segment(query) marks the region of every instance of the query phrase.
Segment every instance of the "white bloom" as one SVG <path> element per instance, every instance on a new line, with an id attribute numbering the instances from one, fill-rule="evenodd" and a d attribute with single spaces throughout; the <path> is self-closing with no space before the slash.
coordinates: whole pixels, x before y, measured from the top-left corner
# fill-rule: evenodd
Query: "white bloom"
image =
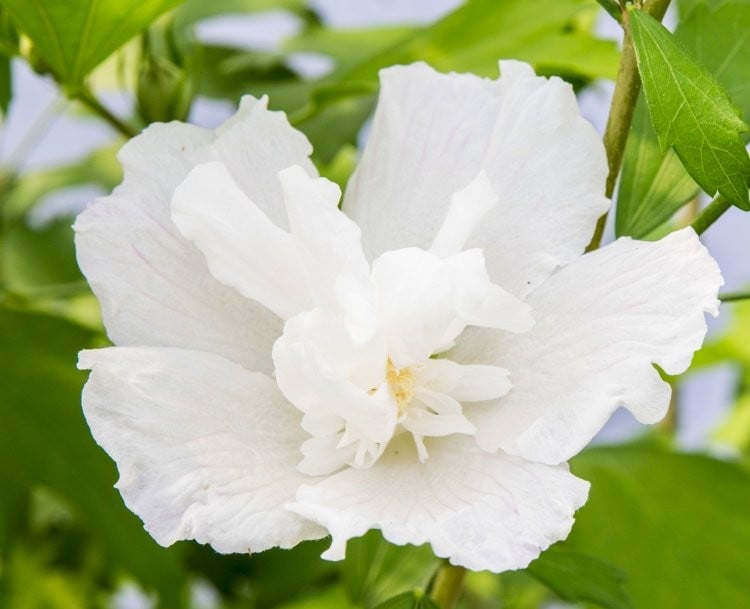
<path id="1" fill-rule="evenodd" d="M 151 126 L 121 150 L 125 181 L 113 194 L 94 203 L 76 220 L 78 259 L 100 302 L 113 348 L 82 352 L 80 366 L 93 371 L 82 396 L 85 413 L 95 438 L 119 464 L 119 492 L 160 544 L 193 538 L 223 552 L 258 551 L 331 534 L 327 558 L 342 558 L 347 540 L 378 527 L 392 543 L 431 544 L 436 554 L 468 568 L 498 571 L 522 567 L 571 529 L 574 511 L 585 502 L 589 485 L 570 474 L 565 462 L 584 447 L 618 406 L 624 405 L 643 423 L 659 420 L 668 406 L 669 391 L 652 364 L 673 375 L 683 371 L 705 335 L 704 311 L 716 312 L 720 272 L 690 228 L 656 242 L 618 241 L 594 253 L 581 255 L 608 201 L 601 195 L 606 171 L 605 153 L 594 129 L 580 117 L 571 87 L 560 80 L 538 78 L 526 64 L 503 62 L 499 81 L 435 72 L 422 63 L 381 72 L 382 89 L 370 139 L 339 211 L 339 188 L 315 173 L 307 140 L 261 100 L 246 97 L 237 115 L 215 131 L 177 123 Z"/>

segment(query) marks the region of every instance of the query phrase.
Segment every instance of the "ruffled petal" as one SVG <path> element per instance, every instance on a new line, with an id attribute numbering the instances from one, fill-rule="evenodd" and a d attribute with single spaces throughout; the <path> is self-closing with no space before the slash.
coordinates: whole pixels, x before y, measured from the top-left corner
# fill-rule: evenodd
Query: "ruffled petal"
<path id="1" fill-rule="evenodd" d="M 326 474 L 347 464 L 363 467 L 381 454 L 382 448 L 391 437 L 397 422 L 397 410 L 387 389 L 381 386 L 385 377 L 385 351 L 377 345 L 354 345 L 348 335 L 342 334 L 340 325 L 326 323 L 319 310 L 294 316 L 285 326 L 284 334 L 274 343 L 273 352 L 276 381 L 284 396 L 304 414 L 301 423 L 303 428 L 314 436 L 301 447 L 305 457 L 299 469 L 308 474 Z M 351 382 L 350 376 L 365 379 L 364 386 Z M 368 377 L 378 384 L 371 390 L 367 384 Z M 331 449 L 336 456 L 322 454 Z M 358 446 L 353 450 L 350 446 L 356 442 Z"/>
<path id="2" fill-rule="evenodd" d="M 723 282 L 718 266 L 689 227 L 655 242 L 632 241 L 627 237 L 582 258 L 551 277 L 528 297 L 537 322 L 531 332 L 519 334 L 467 330 L 449 356 L 456 361 L 490 363 L 509 369 L 514 388 L 502 399 L 464 408 L 467 415 L 478 427 L 477 440 L 486 450 L 501 450 L 550 465 L 563 462 L 581 450 L 595 435 L 618 406 L 625 406 L 640 422 L 653 423 L 662 418 L 668 409 L 670 390 L 652 364 L 657 364 L 669 375 L 679 374 L 689 366 L 693 352 L 699 348 L 707 331 L 703 312 L 718 314 L 717 292 Z"/>
<path id="3" fill-rule="evenodd" d="M 77 255 L 80 266 L 101 303 L 103 317 L 110 339 L 119 345 L 170 346 L 214 352 L 256 370 L 271 372 L 270 352 L 273 341 L 281 332 L 281 321 L 272 312 L 217 281 L 209 271 L 203 256 L 192 243 L 184 239 L 170 218 L 170 203 L 175 189 L 195 165 L 221 159 L 247 196 L 282 227 L 285 215 L 278 171 L 296 163 L 315 173 L 308 158 L 311 147 L 304 136 L 290 127 L 283 113 L 267 111 L 265 101 L 245 98 L 238 113 L 215 132 L 180 123 L 154 124 L 124 146 L 118 155 L 124 169 L 124 181 L 111 196 L 98 199 L 75 222 Z"/>
<path id="4" fill-rule="evenodd" d="M 441 74 L 422 63 L 381 70 L 381 91 L 372 129 L 363 157 L 347 189 L 343 209 L 362 227 L 365 252 L 372 260 L 384 251 L 413 246 L 429 249 L 448 213 L 453 195 L 464 189 L 484 170 L 500 202 L 488 212 L 466 246 L 483 248 L 491 280 L 517 296 L 524 296 L 553 271 L 580 256 L 591 237 L 597 219 L 610 205 L 602 194 L 607 168 L 603 144 L 592 126 L 580 116 L 572 87 L 558 78 L 538 78 L 527 64 L 501 61 L 501 79 L 494 81 L 467 74 Z"/>
<path id="5" fill-rule="evenodd" d="M 301 167 L 293 166 L 280 172 L 279 177 L 282 185 L 287 213 L 305 276 L 316 305 L 336 310 L 340 307 L 337 292 L 337 280 L 344 276 L 367 280 L 369 273 L 369 265 L 362 250 L 360 228 L 338 209 L 340 190 L 337 185 L 324 178 L 311 178 Z"/>
<path id="6" fill-rule="evenodd" d="M 461 252 L 483 218 L 499 201 L 485 172 L 483 170 L 467 187 L 453 195 L 447 214 L 435 237 L 430 248 L 430 252 L 441 257 L 447 257 Z"/>
<path id="7" fill-rule="evenodd" d="M 369 529 L 380 529 L 387 540 L 400 545 L 430 543 L 436 555 L 473 570 L 505 571 L 524 567 L 552 543 L 567 536 L 573 523 L 573 514 L 586 500 L 589 484 L 568 473 L 567 466 L 548 466 L 501 454 L 490 454 L 479 449 L 471 438 L 458 436 L 426 441 L 430 456 L 424 464 L 419 462 L 411 439 L 403 435 L 395 439 L 380 460 L 367 470 L 344 470 L 315 485 L 302 485 L 290 509 L 326 527 L 332 535 L 332 544 L 322 557 L 335 560 L 343 558 L 347 539 L 363 535 Z"/>
<path id="8" fill-rule="evenodd" d="M 432 355 L 450 348 L 467 325 L 478 325 L 515 331 L 525 331 L 534 324 L 528 305 L 490 282 L 485 268 L 483 254 L 477 249 L 463 251 L 443 259 L 418 247 L 386 252 L 373 262 L 372 278 L 376 288 L 381 317 L 387 341 L 389 356 L 398 369 L 424 361 Z"/>
<path id="9" fill-rule="evenodd" d="M 94 437 L 116 462 L 121 477 L 116 485 L 129 509 L 141 518 L 150 534 L 163 546 L 186 538 L 209 544 L 219 552 L 257 552 L 274 546 L 289 548 L 303 540 L 319 538 L 327 534 L 320 527 L 284 509 L 301 483 L 315 480 L 296 471 L 300 446 L 306 436 L 299 426 L 300 414 L 284 400 L 272 380 L 213 354 L 178 349 L 117 347 L 81 352 L 79 367 L 93 370 L 83 392 L 83 410 Z"/>
<path id="10" fill-rule="evenodd" d="M 172 219 L 184 237 L 194 242 L 204 255 L 212 275 L 224 284 L 233 287 L 244 296 L 259 302 L 284 319 L 313 307 L 303 269 L 293 237 L 270 220 L 237 186 L 225 165 L 216 161 L 196 166 L 176 189 L 172 201 Z"/>
<path id="11" fill-rule="evenodd" d="M 226 166 L 233 178 L 250 199 L 277 225 L 285 229 L 289 227 L 284 205 L 284 196 L 278 174 L 282 170 L 294 165 L 302 167 L 309 176 L 317 176 L 318 172 L 309 157 L 312 152 L 312 146 L 304 134 L 290 126 L 285 112 L 267 110 L 267 96 L 257 99 L 245 95 L 237 113 L 217 129 L 214 149 L 216 157 Z"/>

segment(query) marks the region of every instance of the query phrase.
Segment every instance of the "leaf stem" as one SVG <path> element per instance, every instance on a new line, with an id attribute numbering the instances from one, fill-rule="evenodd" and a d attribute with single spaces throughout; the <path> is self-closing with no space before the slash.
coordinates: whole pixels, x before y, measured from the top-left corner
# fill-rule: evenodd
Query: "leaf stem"
<path id="1" fill-rule="evenodd" d="M 622 53 L 608 119 L 603 139 L 608 161 L 608 172 L 605 188 L 605 197 L 612 198 L 617 178 L 620 170 L 637 100 L 640 92 L 641 84 L 630 28 L 629 12 L 623 8 L 621 22 L 624 32 Z M 642 9 L 658 20 L 662 19 L 671 0 L 644 0 Z M 592 239 L 585 251 L 592 251 L 600 246 L 608 215 L 608 211 L 598 220 Z"/>
<path id="2" fill-rule="evenodd" d="M 723 302 L 733 302 L 750 299 L 750 291 L 745 291 L 743 292 L 730 292 L 724 293 L 719 295 L 719 300 Z"/>
<path id="3" fill-rule="evenodd" d="M 452 565 L 446 562 L 438 571 L 434 580 L 431 591 L 430 596 L 441 609 L 453 609 L 456 605 L 462 590 L 466 569 L 462 567 Z"/>
<path id="4" fill-rule="evenodd" d="M 693 221 L 691 225 L 698 235 L 702 234 L 706 230 L 726 211 L 732 206 L 731 202 L 720 193 L 708 205 Z"/>
<path id="5" fill-rule="evenodd" d="M 107 122 L 112 127 L 121 134 L 127 138 L 134 138 L 138 133 L 136 129 L 115 115 L 107 108 L 89 91 L 84 90 L 76 93 L 73 98 L 81 102 L 88 108 Z"/>

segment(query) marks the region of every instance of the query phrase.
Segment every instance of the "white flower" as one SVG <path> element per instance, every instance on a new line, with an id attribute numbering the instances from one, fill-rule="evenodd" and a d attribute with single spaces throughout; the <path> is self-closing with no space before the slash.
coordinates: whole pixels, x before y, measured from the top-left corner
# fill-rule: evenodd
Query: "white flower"
<path id="1" fill-rule="evenodd" d="M 256 551 L 332 535 L 325 558 L 343 558 L 346 541 L 376 527 L 394 544 L 431 544 L 435 553 L 467 568 L 497 571 L 522 567 L 571 529 L 574 511 L 585 502 L 589 485 L 568 472 L 566 461 L 588 443 L 616 408 L 624 405 L 643 423 L 663 417 L 670 393 L 652 363 L 671 375 L 683 372 L 705 335 L 704 311 L 716 312 L 720 271 L 690 228 L 654 243 L 622 239 L 594 253 L 581 255 L 608 201 L 601 195 L 607 166 L 599 136 L 580 116 L 571 87 L 558 79 L 538 78 L 526 64 L 503 62 L 499 81 L 435 72 L 422 63 L 382 71 L 380 98 L 369 142 L 339 211 L 339 188 L 315 173 L 307 140 L 261 100 L 246 97 L 237 115 L 215 131 L 177 123 L 153 125 L 123 148 L 124 183 L 110 196 L 96 201 L 76 221 L 78 259 L 100 301 L 113 348 L 82 352 L 80 366 L 92 370 L 82 401 L 94 437 L 118 463 L 122 497 L 161 545 L 190 537 L 224 552 Z"/>

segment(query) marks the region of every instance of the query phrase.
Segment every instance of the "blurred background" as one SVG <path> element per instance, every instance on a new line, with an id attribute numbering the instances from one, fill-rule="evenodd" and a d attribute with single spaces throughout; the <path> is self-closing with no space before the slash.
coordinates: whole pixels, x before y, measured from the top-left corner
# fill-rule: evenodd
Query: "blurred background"
<path id="1" fill-rule="evenodd" d="M 115 153 L 127 138 L 151 122 L 178 119 L 213 128 L 233 113 L 241 94 L 269 95 L 271 108 L 284 110 L 315 146 L 314 159 L 322 174 L 344 185 L 357 160 L 377 94 L 377 69 L 423 59 L 440 70 L 468 71 L 495 78 L 500 57 L 530 61 L 541 75 L 560 75 L 575 86 L 584 115 L 603 132 L 619 58 L 620 26 L 592 0 L 475 0 L 281 0 L 156 0 L 138 3 L 104 1 L 97 27 L 113 41 L 90 40 L 93 56 L 76 62 L 82 73 L 66 72 L 44 45 L 18 34 L 14 0 L 0 0 L 0 107 L 2 111 L 0 150 L 0 609 L 139 608 L 169 607 L 190 609 L 372 607 L 400 593 L 425 589 L 438 563 L 427 548 L 394 548 L 373 533 L 351 543 L 345 563 L 327 563 L 318 558 L 327 541 L 251 556 L 222 556 L 192 542 L 161 549 L 144 531 L 113 489 L 117 468 L 92 440 L 80 410 L 80 390 L 86 377 L 74 368 L 78 350 L 106 343 L 96 303 L 76 265 L 70 227 L 76 214 L 96 196 L 108 193 L 121 179 Z M 590 503 L 581 511 L 573 535 L 523 571 L 500 575 L 470 574 L 462 607 L 547 608 L 560 607 L 741 609 L 750 603 L 750 474 L 750 306 L 739 302 L 723 304 L 720 317 L 711 321 L 708 343 L 686 375 L 674 380 L 675 396 L 669 418 L 657 428 L 642 428 L 625 411 L 619 412 L 591 447 L 573 463 L 573 471 L 594 483 Z M 722 267 L 726 292 L 743 290 L 750 282 L 750 216 L 733 208 L 705 233 L 704 242 Z M 606 240 L 622 234 L 651 239 L 687 222 L 706 201 L 691 182 L 675 195 L 661 222 L 651 226 L 637 225 L 611 213 Z M 625 161 L 620 196 L 622 209 L 644 194 L 635 164 L 649 135 L 638 124 L 640 109 Z M 664 22 L 691 43 L 686 0 L 671 8 Z M 72 23 L 91 1 L 47 2 Z M 736 61 L 750 73 L 750 44 L 741 40 Z M 748 119 L 748 93 L 737 95 Z"/>

